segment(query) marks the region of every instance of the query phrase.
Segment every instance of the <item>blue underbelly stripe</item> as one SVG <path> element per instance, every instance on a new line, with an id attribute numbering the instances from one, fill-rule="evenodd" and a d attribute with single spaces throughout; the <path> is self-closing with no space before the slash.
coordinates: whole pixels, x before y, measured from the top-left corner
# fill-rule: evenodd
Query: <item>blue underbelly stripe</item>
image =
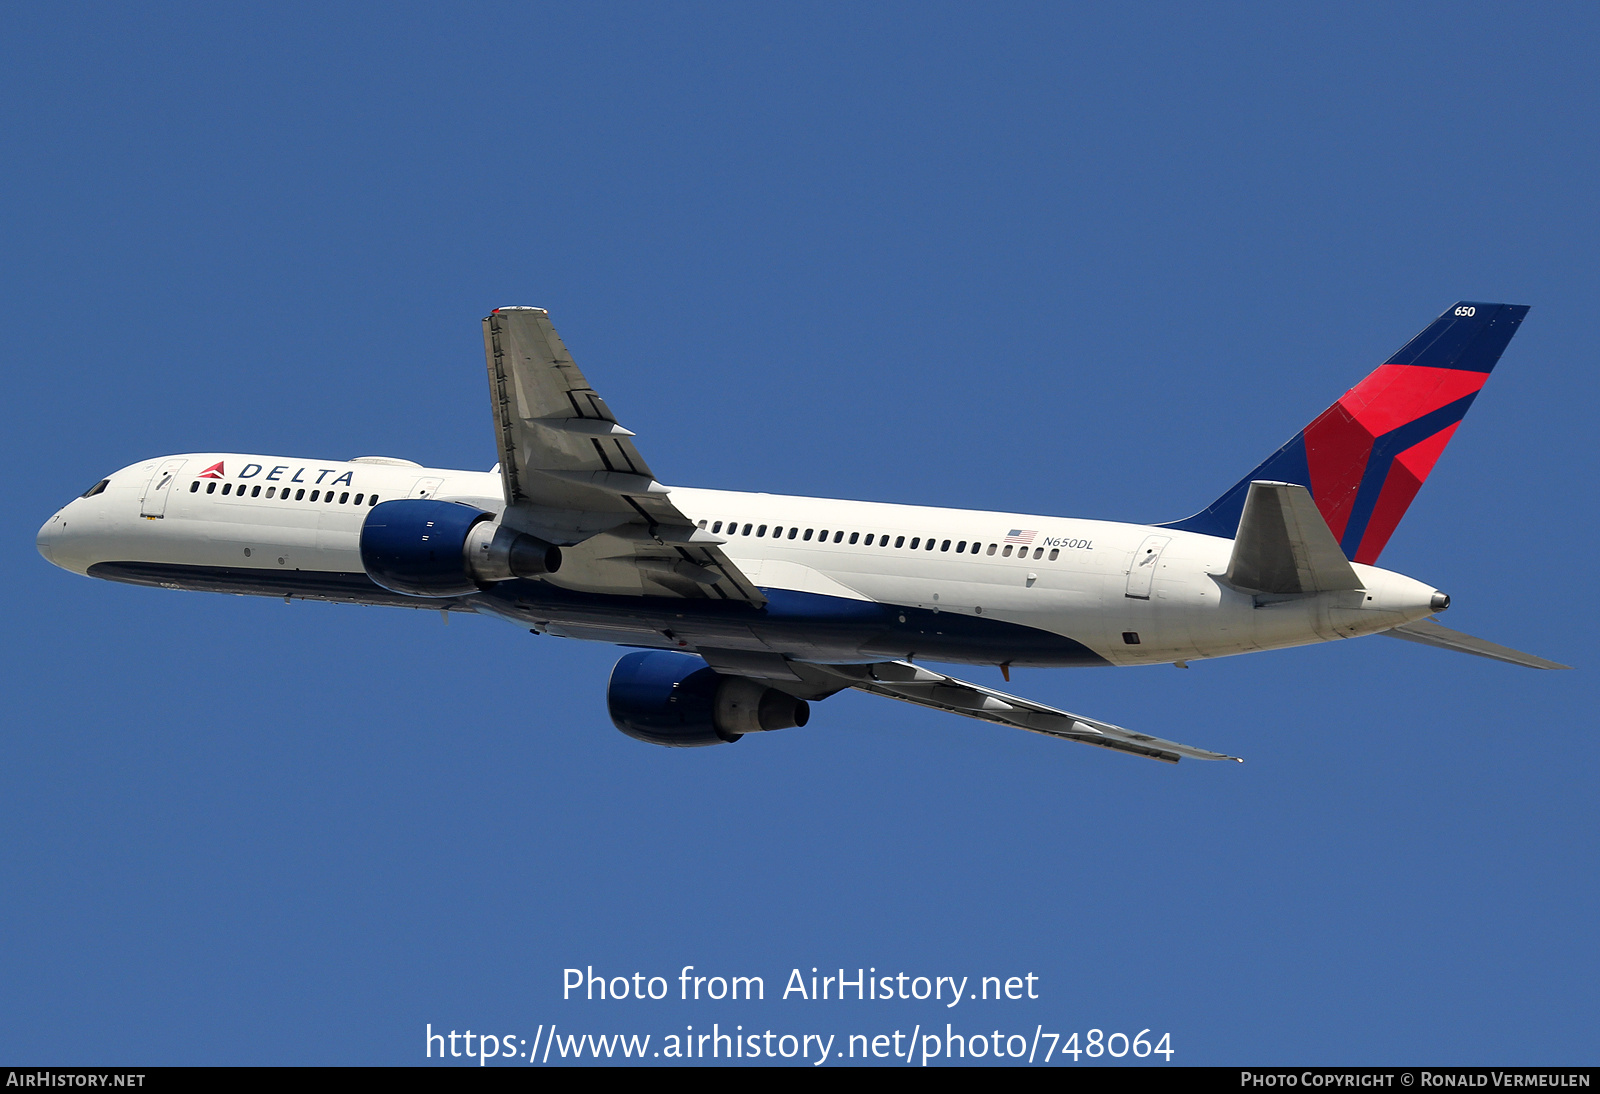
<path id="1" fill-rule="evenodd" d="M 757 609 L 744 602 L 584 593 L 567 590 L 539 581 L 508 581 L 473 596 L 435 599 L 409 597 L 382 589 L 363 573 L 196 566 L 140 562 L 108 562 L 89 567 L 90 576 L 136 584 L 249 595 L 282 596 L 429 609 L 471 610 L 495 614 L 530 627 L 558 626 L 570 630 L 648 630 L 662 646 L 766 648 L 801 659 L 829 660 L 918 658 L 962 663 L 1049 666 L 1106 665 L 1105 660 L 1078 641 L 1046 631 L 994 619 L 782 589 L 762 589 L 768 605 Z"/>

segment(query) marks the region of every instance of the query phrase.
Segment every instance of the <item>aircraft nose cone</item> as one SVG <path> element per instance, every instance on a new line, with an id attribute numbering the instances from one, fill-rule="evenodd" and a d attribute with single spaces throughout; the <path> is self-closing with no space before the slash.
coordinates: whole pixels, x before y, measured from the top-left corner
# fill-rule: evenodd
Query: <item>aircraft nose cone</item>
<path id="1" fill-rule="evenodd" d="M 43 524 L 36 535 L 36 546 L 39 552 L 45 559 L 53 564 L 58 564 L 52 553 L 52 548 L 60 520 L 59 511 Z"/>
<path id="2" fill-rule="evenodd" d="M 1439 612 L 1448 609 L 1451 603 L 1451 599 L 1448 594 L 1436 591 L 1431 598 L 1430 603 L 1430 607 L 1433 612 Z"/>

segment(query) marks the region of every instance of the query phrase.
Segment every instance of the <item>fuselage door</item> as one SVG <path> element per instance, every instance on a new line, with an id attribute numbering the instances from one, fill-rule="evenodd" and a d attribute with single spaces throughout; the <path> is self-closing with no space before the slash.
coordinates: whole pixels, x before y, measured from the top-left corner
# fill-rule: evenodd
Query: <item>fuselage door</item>
<path id="1" fill-rule="evenodd" d="M 1163 550 L 1171 541 L 1171 536 L 1152 535 L 1146 537 L 1135 552 L 1128 571 L 1125 596 L 1129 598 L 1150 599 L 1153 578 Z"/>
<path id="2" fill-rule="evenodd" d="M 416 481 L 410 491 L 408 497 L 414 499 L 434 497 L 442 485 L 443 479 L 439 477 L 424 477 Z"/>
<path id="3" fill-rule="evenodd" d="M 162 518 L 164 514 L 168 498 L 177 479 L 178 473 L 187 461 L 180 459 L 164 461 L 154 473 L 148 483 L 141 501 L 141 516 L 152 518 Z"/>

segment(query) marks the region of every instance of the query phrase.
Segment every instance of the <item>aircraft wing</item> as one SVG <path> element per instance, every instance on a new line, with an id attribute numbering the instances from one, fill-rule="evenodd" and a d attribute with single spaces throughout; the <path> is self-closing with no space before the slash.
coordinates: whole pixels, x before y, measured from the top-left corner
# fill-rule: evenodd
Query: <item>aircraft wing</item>
<path id="1" fill-rule="evenodd" d="M 816 686 L 820 696 L 830 683 L 835 691 L 839 684 L 874 694 L 1045 735 L 1175 763 L 1183 757 L 1208 760 L 1235 760 L 1239 758 L 1150 736 L 954 678 L 903 660 L 869 664 L 835 665 L 790 662 L 788 666 L 802 682 Z M 799 693 L 803 688 L 787 688 L 779 679 L 768 678 L 774 686 Z"/>
<path id="2" fill-rule="evenodd" d="M 498 451 L 507 507 L 503 519 L 507 525 L 563 546 L 584 545 L 566 552 L 560 582 L 590 591 L 743 600 L 759 606 L 766 600 L 717 546 L 725 541 L 700 529 L 676 507 L 632 441 L 634 434 L 617 423 L 609 408 L 576 366 L 543 308 L 500 307 L 482 321 Z"/>

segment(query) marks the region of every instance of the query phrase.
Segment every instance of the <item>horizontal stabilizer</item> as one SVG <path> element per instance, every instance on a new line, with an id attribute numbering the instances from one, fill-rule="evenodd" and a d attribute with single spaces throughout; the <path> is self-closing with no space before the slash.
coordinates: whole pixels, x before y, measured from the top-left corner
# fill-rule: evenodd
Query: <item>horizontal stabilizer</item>
<path id="1" fill-rule="evenodd" d="M 1278 482 L 1252 481 L 1241 516 L 1225 581 L 1237 589 L 1270 594 L 1306 594 L 1362 588 L 1361 583 L 1305 486 Z"/>
<path id="2" fill-rule="evenodd" d="M 1428 618 L 1410 623 L 1383 633 L 1392 637 L 1514 664 L 1541 669 L 1568 669 L 1572 667 L 1503 646 L 1444 627 Z"/>

